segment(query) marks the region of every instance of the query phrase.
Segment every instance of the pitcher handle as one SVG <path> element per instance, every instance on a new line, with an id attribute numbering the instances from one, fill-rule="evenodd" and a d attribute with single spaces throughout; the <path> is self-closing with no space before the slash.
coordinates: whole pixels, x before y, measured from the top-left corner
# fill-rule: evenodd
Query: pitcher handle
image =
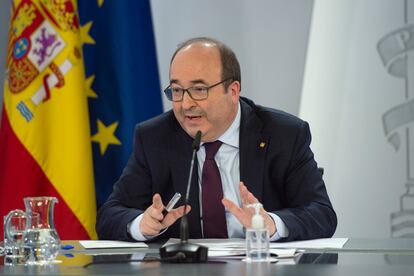
<path id="1" fill-rule="evenodd" d="M 14 236 L 13 238 L 10 232 L 10 228 L 11 218 L 14 216 L 20 215 L 22 217 L 26 218 L 26 223 L 28 218 L 26 213 L 23 211 L 19 209 L 15 209 L 15 210 L 10 211 L 7 215 L 5 219 L 4 228 L 4 233 L 6 238 L 11 241 L 14 240 Z"/>

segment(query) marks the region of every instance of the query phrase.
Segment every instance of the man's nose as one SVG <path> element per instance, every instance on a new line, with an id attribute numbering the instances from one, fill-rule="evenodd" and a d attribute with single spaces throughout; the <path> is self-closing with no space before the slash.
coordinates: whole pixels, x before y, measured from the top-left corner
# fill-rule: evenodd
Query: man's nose
<path id="1" fill-rule="evenodd" d="M 196 106 L 196 104 L 194 100 L 193 100 L 188 92 L 189 91 L 185 91 L 183 95 L 182 106 L 182 107 L 184 110 L 188 110 L 195 106 Z"/>

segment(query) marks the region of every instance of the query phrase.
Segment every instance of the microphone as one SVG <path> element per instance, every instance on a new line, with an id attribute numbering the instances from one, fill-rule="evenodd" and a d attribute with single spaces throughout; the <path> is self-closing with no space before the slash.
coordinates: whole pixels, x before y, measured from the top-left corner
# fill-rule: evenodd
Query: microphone
<path id="1" fill-rule="evenodd" d="M 194 163 L 196 154 L 200 147 L 202 133 L 199 130 L 196 134 L 192 144 L 192 148 L 193 150 L 191 162 L 190 167 L 189 176 L 187 186 L 185 201 L 184 206 L 184 215 L 181 220 L 180 231 L 180 235 L 181 241 L 183 241 L 187 242 L 188 240 L 189 233 L 188 232 L 188 226 L 187 213 L 186 215 L 187 208 L 189 201 L 189 196 L 191 185 L 194 166 Z"/>
<path id="2" fill-rule="evenodd" d="M 188 242 L 189 233 L 188 226 L 188 220 L 186 212 L 188 204 L 191 184 L 194 167 L 194 163 L 197 151 L 199 150 L 202 134 L 200 130 L 196 134 L 192 144 L 192 149 L 193 149 L 188 180 L 185 200 L 184 207 L 184 214 L 181 219 L 180 230 L 180 243 L 168 245 L 160 248 L 160 255 L 162 259 L 169 262 L 182 263 L 197 263 L 206 262 L 208 257 L 208 248 L 200 245 L 194 244 Z"/>

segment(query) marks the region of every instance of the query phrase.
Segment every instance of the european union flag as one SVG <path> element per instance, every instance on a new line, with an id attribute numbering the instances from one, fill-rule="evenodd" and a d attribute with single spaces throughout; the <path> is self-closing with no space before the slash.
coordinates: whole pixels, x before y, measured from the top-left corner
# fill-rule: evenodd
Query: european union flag
<path id="1" fill-rule="evenodd" d="M 136 123 L 162 113 L 162 104 L 153 30 L 149 0 L 142 1 L 130 0 L 103 0 L 89 1 L 78 1 L 80 20 L 82 31 L 83 49 L 87 82 L 86 90 L 89 98 L 89 104 L 91 136 L 93 147 L 93 156 L 97 206 L 100 207 L 111 193 L 113 185 L 120 175 L 132 151 L 133 130 Z"/>

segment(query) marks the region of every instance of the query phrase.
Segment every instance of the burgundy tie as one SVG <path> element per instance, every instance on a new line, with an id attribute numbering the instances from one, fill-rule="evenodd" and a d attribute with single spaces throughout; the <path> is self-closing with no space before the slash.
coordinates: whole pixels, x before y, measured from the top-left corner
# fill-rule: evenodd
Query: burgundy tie
<path id="1" fill-rule="evenodd" d="M 210 143 L 205 143 L 206 156 L 202 172 L 202 199 L 203 221 L 204 238 L 227 238 L 227 227 L 224 207 L 221 201 L 223 197 L 223 192 L 221 179 L 219 170 L 215 161 L 214 157 L 222 144 L 221 140 Z"/>

